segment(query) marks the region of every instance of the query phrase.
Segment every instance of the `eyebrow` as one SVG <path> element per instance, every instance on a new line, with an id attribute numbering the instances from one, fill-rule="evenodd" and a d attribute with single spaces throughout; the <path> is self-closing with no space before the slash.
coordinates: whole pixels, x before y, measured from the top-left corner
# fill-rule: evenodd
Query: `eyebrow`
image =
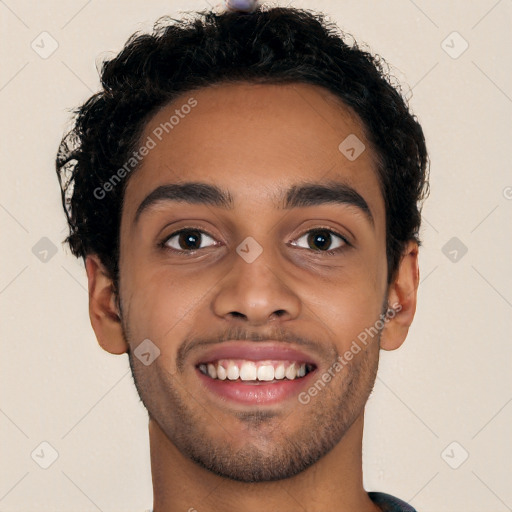
<path id="1" fill-rule="evenodd" d="M 341 204 L 356 207 L 363 213 L 370 224 L 374 227 L 374 218 L 366 201 L 352 186 L 339 182 L 332 182 L 322 183 L 310 182 L 293 185 L 282 193 L 274 203 L 276 208 L 288 210 L 294 208 L 307 207 L 328 204 Z M 134 225 L 138 221 L 143 212 L 147 211 L 159 203 L 169 201 L 212 206 L 229 210 L 234 209 L 234 200 L 229 192 L 213 184 L 198 182 L 187 182 L 162 185 L 158 187 L 146 196 L 137 208 L 134 220 Z"/>

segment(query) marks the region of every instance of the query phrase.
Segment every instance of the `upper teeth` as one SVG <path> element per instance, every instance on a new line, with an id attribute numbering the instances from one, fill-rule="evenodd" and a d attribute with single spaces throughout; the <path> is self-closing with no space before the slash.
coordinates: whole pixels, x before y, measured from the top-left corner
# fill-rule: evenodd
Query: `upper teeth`
<path id="1" fill-rule="evenodd" d="M 242 361 L 226 360 L 219 360 L 219 361 L 206 364 L 199 364 L 200 371 L 214 379 L 227 380 L 235 380 L 239 379 L 243 381 L 263 381 L 282 380 L 285 378 L 292 380 L 298 377 L 302 377 L 306 374 L 307 364 L 303 363 L 284 361 L 260 361 L 256 362 L 247 360 Z"/>

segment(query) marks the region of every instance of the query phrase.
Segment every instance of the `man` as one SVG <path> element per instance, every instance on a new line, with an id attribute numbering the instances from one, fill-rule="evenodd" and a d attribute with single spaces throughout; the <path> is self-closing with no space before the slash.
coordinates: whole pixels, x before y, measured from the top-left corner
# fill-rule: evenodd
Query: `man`
<path id="1" fill-rule="evenodd" d="M 202 13 L 189 20 L 162 20 L 153 34 L 133 36 L 118 56 L 104 64 L 101 76 L 103 89 L 78 110 L 74 128 L 61 144 L 57 164 L 70 231 L 67 241 L 75 255 L 85 259 L 89 290 L 91 322 L 100 345 L 113 355 L 127 353 L 138 392 L 148 412 L 155 512 L 188 511 L 327 511 L 338 512 L 413 511 L 412 507 L 392 496 L 363 489 L 361 452 L 364 407 L 375 381 L 380 350 L 394 350 L 404 342 L 415 312 L 418 282 L 419 204 L 426 194 L 428 157 L 422 130 L 397 91 L 388 83 L 378 58 L 344 42 L 341 34 L 320 16 L 293 8 L 257 9 L 245 12 Z"/>

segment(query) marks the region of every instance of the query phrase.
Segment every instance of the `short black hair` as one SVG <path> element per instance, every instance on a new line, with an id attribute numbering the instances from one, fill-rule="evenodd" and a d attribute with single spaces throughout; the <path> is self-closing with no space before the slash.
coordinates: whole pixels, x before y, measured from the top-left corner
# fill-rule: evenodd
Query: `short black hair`
<path id="1" fill-rule="evenodd" d="M 378 176 L 386 208 L 386 251 L 389 283 L 394 276 L 407 241 L 414 240 L 420 245 L 421 203 L 428 193 L 428 173 L 429 161 L 423 131 L 415 116 L 410 111 L 399 85 L 394 84 L 385 59 L 361 48 L 352 37 L 352 44 L 346 43 L 347 35 L 320 13 L 294 8 L 258 8 L 251 12 L 199 12 L 179 20 L 164 16 L 157 21 L 151 34 L 133 34 L 118 55 L 102 64 L 101 73 L 102 89 L 74 111 L 74 125 L 61 141 L 56 161 L 57 171 L 70 232 L 65 240 L 75 256 L 85 258 L 89 254 L 97 254 L 112 278 L 117 293 L 119 274 L 119 234 L 124 192 L 129 175 L 120 186 L 112 187 L 106 197 L 98 197 L 97 191 L 126 163 L 139 143 L 146 124 L 157 111 L 181 94 L 214 84 L 240 82 L 264 84 L 306 83 L 321 86 L 337 96 L 358 115 L 379 162 Z"/>

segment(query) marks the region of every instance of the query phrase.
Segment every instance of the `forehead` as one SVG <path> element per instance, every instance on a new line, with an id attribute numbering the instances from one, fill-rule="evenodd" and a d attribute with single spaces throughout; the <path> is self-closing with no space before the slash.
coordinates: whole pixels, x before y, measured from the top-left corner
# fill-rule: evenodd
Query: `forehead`
<path id="1" fill-rule="evenodd" d="M 355 113 L 330 92 L 320 87 L 306 84 L 268 85 L 239 83 L 215 85 L 185 93 L 161 109 L 150 119 L 141 137 L 141 143 L 151 147 L 130 179 L 126 190 L 123 217 L 133 218 L 138 205 L 154 188 L 171 183 L 200 181 L 218 185 L 232 194 L 235 204 L 242 205 L 251 202 L 260 204 L 275 197 L 276 193 L 300 182 L 340 181 L 353 187 L 366 199 L 375 218 L 381 216 L 384 207 L 376 172 L 376 156 L 365 135 L 363 124 Z"/>

